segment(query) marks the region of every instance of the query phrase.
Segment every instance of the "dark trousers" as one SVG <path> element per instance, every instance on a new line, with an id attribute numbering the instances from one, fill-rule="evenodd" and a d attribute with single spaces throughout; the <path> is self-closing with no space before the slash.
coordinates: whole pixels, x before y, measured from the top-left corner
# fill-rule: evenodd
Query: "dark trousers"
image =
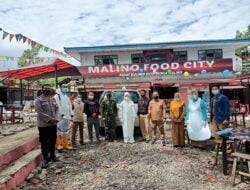
<path id="1" fill-rule="evenodd" d="M 47 127 L 40 127 L 38 128 L 39 132 L 39 138 L 41 145 L 41 149 L 44 159 L 44 160 L 48 160 L 50 158 L 54 158 L 55 156 L 55 148 L 56 140 L 57 130 L 57 126 L 55 125 Z"/>
<path id="2" fill-rule="evenodd" d="M 100 126 L 99 119 L 98 117 L 88 117 L 87 119 L 88 131 L 89 139 L 92 140 L 93 140 L 93 126 L 94 126 L 96 134 L 96 138 L 99 139 L 99 130 Z"/>
<path id="3" fill-rule="evenodd" d="M 71 140 L 73 145 L 74 144 L 75 144 L 76 135 L 78 127 L 79 127 L 80 141 L 80 143 L 83 143 L 83 122 L 75 122 L 73 123 L 72 134 L 72 140 Z"/>

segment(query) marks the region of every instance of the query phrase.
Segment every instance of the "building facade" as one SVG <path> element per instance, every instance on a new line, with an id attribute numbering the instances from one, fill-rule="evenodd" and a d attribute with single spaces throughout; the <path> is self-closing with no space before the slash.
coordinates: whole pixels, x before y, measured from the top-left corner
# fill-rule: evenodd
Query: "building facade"
<path id="1" fill-rule="evenodd" d="M 198 90 L 201 94 L 205 94 L 209 92 L 209 84 L 222 83 L 233 77 L 242 70 L 242 60 L 235 55 L 235 50 L 250 45 L 250 40 L 243 40 L 227 39 L 225 40 L 186 41 L 176 42 L 148 43 L 142 44 L 132 44 L 86 47 L 65 47 L 65 52 L 69 54 L 81 62 L 81 71 L 85 80 L 87 90 L 101 91 L 105 89 L 120 88 L 125 87 L 137 89 L 145 89 L 149 90 L 156 89 L 160 91 L 163 98 L 167 99 L 172 97 L 174 92 L 180 91 L 185 99 L 187 99 L 189 92 L 194 89 Z"/>

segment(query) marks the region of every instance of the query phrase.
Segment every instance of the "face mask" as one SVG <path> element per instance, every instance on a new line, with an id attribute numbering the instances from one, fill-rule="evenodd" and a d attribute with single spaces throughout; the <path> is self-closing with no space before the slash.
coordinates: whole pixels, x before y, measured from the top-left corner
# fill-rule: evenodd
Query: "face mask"
<path id="1" fill-rule="evenodd" d="M 63 87 L 62 92 L 67 93 L 68 92 L 68 88 L 64 88 Z"/>
<path id="2" fill-rule="evenodd" d="M 77 98 L 76 101 L 77 103 L 81 103 L 81 98 Z"/>
<path id="3" fill-rule="evenodd" d="M 141 97 L 145 97 L 145 94 L 142 94 Z"/>
<path id="4" fill-rule="evenodd" d="M 159 99 L 159 96 L 154 96 L 152 97 L 156 100 Z"/>
<path id="5" fill-rule="evenodd" d="M 47 89 L 48 90 L 45 90 L 43 91 L 44 95 L 50 95 L 51 91 Z"/>
<path id="6" fill-rule="evenodd" d="M 217 95 L 219 94 L 219 90 L 212 90 L 212 94 Z"/>
<path id="7" fill-rule="evenodd" d="M 129 97 L 127 96 L 124 97 L 125 100 L 129 100 Z"/>
<path id="8" fill-rule="evenodd" d="M 94 98 L 94 96 L 88 96 L 88 99 L 93 100 Z"/>
<path id="9" fill-rule="evenodd" d="M 176 96 L 175 99 L 176 101 L 180 101 L 180 97 L 178 96 Z"/>
<path id="10" fill-rule="evenodd" d="M 198 99 L 198 96 L 194 94 L 192 96 L 192 100 L 194 100 L 194 101 Z"/>

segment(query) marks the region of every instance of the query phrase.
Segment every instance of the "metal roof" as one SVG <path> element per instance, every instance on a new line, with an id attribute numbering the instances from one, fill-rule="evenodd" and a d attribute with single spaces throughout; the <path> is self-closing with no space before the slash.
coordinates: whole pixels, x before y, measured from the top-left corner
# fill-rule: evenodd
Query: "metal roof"
<path id="1" fill-rule="evenodd" d="M 224 45 L 233 45 L 239 47 L 243 47 L 249 45 L 250 45 L 250 39 L 219 39 L 217 40 L 202 40 L 186 41 L 168 42 L 148 43 L 129 44 L 111 45 L 96 46 L 88 47 L 64 47 L 64 51 L 68 53 L 72 52 L 84 52 L 113 51 L 120 51 L 133 50 L 150 49 L 154 49 L 174 47 L 183 47 L 198 46 L 219 45 L 223 44 Z"/>

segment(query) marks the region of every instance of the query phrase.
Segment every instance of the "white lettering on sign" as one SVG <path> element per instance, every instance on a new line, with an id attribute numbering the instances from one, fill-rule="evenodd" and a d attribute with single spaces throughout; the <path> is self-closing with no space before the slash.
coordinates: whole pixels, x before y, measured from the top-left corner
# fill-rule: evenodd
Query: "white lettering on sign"
<path id="1" fill-rule="evenodd" d="M 190 62 L 185 62 L 184 64 L 184 68 L 188 68 L 188 69 L 192 68 L 192 63 Z"/>
<path id="2" fill-rule="evenodd" d="M 131 73 L 138 73 L 136 72 L 144 73 L 148 73 L 152 72 L 153 73 L 166 72 L 167 70 L 182 71 L 190 71 L 195 70 L 204 69 L 208 70 L 214 66 L 214 64 L 218 64 L 222 65 L 221 62 L 214 60 L 201 60 L 197 61 L 189 61 L 182 63 L 175 62 L 169 63 L 155 63 L 149 64 L 151 63 L 141 64 L 136 64 L 118 65 L 114 65 L 96 66 L 92 66 L 86 67 L 86 71 L 90 74 L 94 74 L 111 73 L 111 75 L 115 75 L 117 73 L 124 73 L 122 74 Z M 232 63 L 231 59 L 230 61 L 229 59 L 223 62 Z"/>
<path id="3" fill-rule="evenodd" d="M 211 68 L 213 66 L 214 62 L 213 60 L 211 61 L 206 61 L 206 62 L 209 68 L 210 67 Z"/>
<path id="4" fill-rule="evenodd" d="M 88 67 L 88 73 L 99 73 L 100 72 L 99 67 Z"/>

